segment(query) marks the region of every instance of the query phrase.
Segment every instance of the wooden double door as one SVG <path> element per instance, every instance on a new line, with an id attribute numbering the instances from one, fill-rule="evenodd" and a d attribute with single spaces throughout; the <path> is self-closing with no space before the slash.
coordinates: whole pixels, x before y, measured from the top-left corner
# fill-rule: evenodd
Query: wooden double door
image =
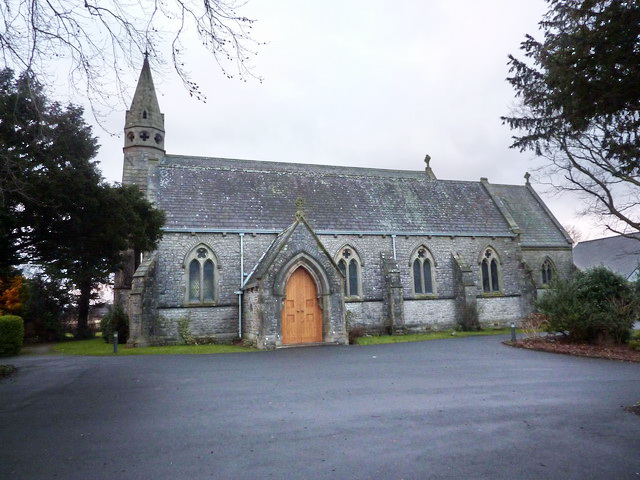
<path id="1" fill-rule="evenodd" d="M 323 341 L 323 315 L 319 304 L 316 284 L 310 273 L 304 267 L 298 267 L 289 278 L 286 287 L 286 294 L 282 314 L 282 344 L 318 343 Z"/>

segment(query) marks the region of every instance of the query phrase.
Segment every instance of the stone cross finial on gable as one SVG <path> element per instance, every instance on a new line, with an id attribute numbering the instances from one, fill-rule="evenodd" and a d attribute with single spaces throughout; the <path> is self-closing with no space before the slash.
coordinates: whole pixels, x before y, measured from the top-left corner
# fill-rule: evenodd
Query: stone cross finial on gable
<path id="1" fill-rule="evenodd" d="M 429 179 L 431 179 L 435 180 L 436 178 L 435 174 L 434 174 L 432 168 L 431 170 L 430 164 L 431 156 L 427 154 L 424 159 L 425 165 L 426 163 L 425 171 Z"/>
<path id="2" fill-rule="evenodd" d="M 526 181 L 526 185 L 530 185 L 530 180 L 529 180 L 531 176 L 529 173 L 530 172 L 526 172 L 524 176 L 524 177 Z"/>
<path id="3" fill-rule="evenodd" d="M 302 197 L 298 197 L 295 202 L 296 208 L 296 219 L 301 219 L 304 215 L 304 200 Z"/>

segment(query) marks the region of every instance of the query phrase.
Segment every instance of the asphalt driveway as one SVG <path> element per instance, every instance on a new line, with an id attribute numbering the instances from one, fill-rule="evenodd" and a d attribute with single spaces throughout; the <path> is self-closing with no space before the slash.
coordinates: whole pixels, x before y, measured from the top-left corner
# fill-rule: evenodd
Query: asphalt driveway
<path id="1" fill-rule="evenodd" d="M 321 347 L 226 355 L 100 357 L 29 356 L 10 359 L 20 369 L 15 376 L 0 382 L 0 479 L 488 479 L 640 479 L 640 417 L 622 409 L 640 400 L 640 365 L 520 350 L 502 346 L 500 337 L 475 337 L 417 343 L 362 347 Z"/>

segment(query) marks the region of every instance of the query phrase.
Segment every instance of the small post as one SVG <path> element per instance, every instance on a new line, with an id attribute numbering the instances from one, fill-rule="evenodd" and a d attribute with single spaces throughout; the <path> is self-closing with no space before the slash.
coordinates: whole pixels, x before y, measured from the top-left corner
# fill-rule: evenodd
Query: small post
<path id="1" fill-rule="evenodd" d="M 516 332 L 515 323 L 513 322 L 511 322 L 511 341 L 514 342 L 516 341 Z"/>
<path id="2" fill-rule="evenodd" d="M 118 353 L 118 332 L 114 332 L 113 337 L 113 353 Z"/>

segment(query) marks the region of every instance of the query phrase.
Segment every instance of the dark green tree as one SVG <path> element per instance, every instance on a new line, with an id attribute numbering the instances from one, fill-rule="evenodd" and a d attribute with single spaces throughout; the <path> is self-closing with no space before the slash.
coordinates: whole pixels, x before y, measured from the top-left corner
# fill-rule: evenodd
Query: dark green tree
<path id="1" fill-rule="evenodd" d="M 111 186 L 104 183 L 94 183 L 91 177 L 80 174 L 75 180 L 73 190 L 73 202 L 66 204 L 65 208 L 39 209 L 37 218 L 30 222 L 37 241 L 38 258 L 49 275 L 68 279 L 78 292 L 77 308 L 78 312 L 78 336 L 83 338 L 91 335 L 87 322 L 92 291 L 101 283 L 106 282 L 111 273 L 120 267 L 123 260 L 123 253 L 128 250 L 141 251 L 153 250 L 161 236 L 161 227 L 164 221 L 164 215 L 150 204 L 135 186 Z M 52 191 L 58 191 L 65 186 L 66 180 L 62 175 L 58 186 L 52 185 Z"/>
<path id="2" fill-rule="evenodd" d="M 636 285 L 630 283 L 621 276 L 604 267 L 596 267 L 583 272 L 578 272 L 568 279 L 555 279 L 552 288 L 537 301 L 537 305 L 541 312 L 547 315 L 549 321 L 548 328 L 549 332 L 562 333 L 577 341 L 593 343 L 593 342 L 610 341 L 620 343 L 627 340 L 640 311 L 640 304 Z"/>
<path id="3" fill-rule="evenodd" d="M 639 194 L 640 185 L 640 2 L 624 0 L 547 0 L 549 8 L 539 25 L 544 33 L 542 42 L 527 34 L 521 46 L 525 59 L 509 56 L 511 75 L 508 79 L 521 103 L 511 116 L 501 117 L 516 133 L 512 147 L 531 151 L 548 160 L 545 171 L 558 189 L 579 192 L 587 201 L 585 213 L 598 215 L 606 227 L 615 232 L 624 233 L 640 230 Z"/>
<path id="4" fill-rule="evenodd" d="M 64 280 L 57 280 L 42 274 L 38 274 L 26 279 L 23 285 L 23 311 L 21 316 L 24 320 L 25 332 L 25 338 L 34 341 L 52 342 L 61 340 L 64 335 L 64 327 L 63 323 L 64 315 L 70 311 L 71 299 Z"/>
<path id="5" fill-rule="evenodd" d="M 12 72 L 5 70 L 0 75 L 0 156 L 5 174 L 0 181 L 0 242 L 7 255 L 2 261 L 7 267 L 21 263 L 38 264 L 50 278 L 63 279 L 78 293 L 78 336 L 89 336 L 87 321 L 92 290 L 120 266 L 126 250 L 148 251 L 154 249 L 160 237 L 164 215 L 153 208 L 136 187 L 112 186 L 104 182 L 93 160 L 98 148 L 90 127 L 82 119 L 82 109 L 49 102 L 39 84 L 29 75 L 22 75 L 15 80 Z"/>

